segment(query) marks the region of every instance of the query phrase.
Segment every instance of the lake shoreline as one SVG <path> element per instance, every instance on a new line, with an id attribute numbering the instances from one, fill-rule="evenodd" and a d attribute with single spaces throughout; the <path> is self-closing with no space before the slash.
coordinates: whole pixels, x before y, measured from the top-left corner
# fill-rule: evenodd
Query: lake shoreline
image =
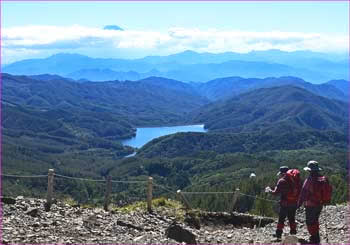
<path id="1" fill-rule="evenodd" d="M 203 123 L 199 123 L 201 124 L 176 124 L 162 125 L 156 126 L 158 125 L 148 126 L 137 126 L 132 129 L 143 128 L 158 128 L 173 127 L 188 126 L 203 126 L 204 129 L 205 124 Z"/>
<path id="2" fill-rule="evenodd" d="M 135 148 L 140 148 L 147 143 L 152 140 L 159 137 L 176 133 L 183 132 L 200 132 L 204 133 L 208 131 L 204 128 L 204 124 L 194 124 L 190 125 L 184 125 L 172 126 L 150 127 L 142 127 L 136 128 L 136 133 L 135 131 L 136 136 L 131 138 L 120 141 L 121 144 L 125 146 L 129 146 Z"/>

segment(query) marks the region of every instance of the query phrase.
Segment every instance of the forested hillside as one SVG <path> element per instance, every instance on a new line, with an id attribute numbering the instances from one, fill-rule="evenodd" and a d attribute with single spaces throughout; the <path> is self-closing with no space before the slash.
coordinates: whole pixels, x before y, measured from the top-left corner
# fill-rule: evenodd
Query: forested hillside
<path id="1" fill-rule="evenodd" d="M 282 87 L 267 88 L 255 90 L 229 99 L 208 105 L 195 112 L 193 120 L 196 122 L 204 122 L 207 129 L 212 130 L 228 130 L 231 132 L 242 132 L 267 131 L 275 133 L 281 133 L 292 130 L 309 130 L 313 129 L 320 130 L 335 130 L 341 132 L 345 132 L 348 127 L 348 105 L 344 102 L 328 99 L 309 92 L 301 88 L 290 86 L 280 86 Z"/>
<path id="2" fill-rule="evenodd" d="M 325 97 L 344 101 L 348 101 L 348 94 L 349 82 L 343 80 L 331 81 L 321 84 L 313 84 L 297 77 L 271 77 L 262 79 L 256 78 L 228 77 L 225 77 L 212 80 L 205 83 L 192 83 L 193 86 L 204 96 L 213 101 L 218 100 L 222 100 L 260 88 L 268 88 L 280 86 L 287 86 L 287 85 L 299 87 L 318 95 Z"/>
<path id="3" fill-rule="evenodd" d="M 213 81 L 206 89 L 200 89 L 195 85 L 158 77 L 152 77 L 138 81 L 78 82 L 51 75 L 31 77 L 2 74 L 2 93 L 3 173 L 28 175 L 47 174 L 48 168 L 53 168 L 57 174 L 88 179 L 103 179 L 110 175 L 115 180 L 144 180 L 151 175 L 155 182 L 164 186 L 169 190 L 200 191 L 231 191 L 235 188 L 240 188 L 242 193 L 267 198 L 262 188 L 267 185 L 274 185 L 278 168 L 282 165 L 301 168 L 311 159 L 317 160 L 330 178 L 335 190 L 332 203 L 340 203 L 346 200 L 347 163 L 346 159 L 348 106 L 345 102 L 320 96 L 327 91 L 326 87 L 316 87 L 294 78 L 242 79 L 238 77 L 230 79 L 230 89 L 225 88 L 225 79 Z M 136 127 L 194 124 L 203 122 L 209 131 L 205 133 L 180 133 L 161 137 L 153 140 L 138 150 L 136 156 L 124 158 L 135 150 L 120 143 L 120 139 L 134 136 Z M 58 198 L 71 198 L 81 203 L 99 204 L 103 203 L 104 185 L 86 182 L 56 180 L 55 192 Z M 19 180 L 4 177 L 3 182 L 3 194 L 9 195 L 44 196 L 47 179 Z M 144 187 L 127 184 L 113 185 L 111 202 L 126 203 L 142 198 L 145 194 Z M 231 196 L 211 197 L 195 196 L 190 199 L 193 206 L 206 209 L 226 211 Z M 262 209 L 270 216 L 275 213 L 264 204 L 249 198 L 240 198 L 236 210 L 257 212 Z M 341 87 L 331 82 L 329 94 L 341 94 Z M 153 195 L 173 197 L 168 191 L 157 188 Z M 249 82 L 256 84 L 244 93 L 244 86 Z M 265 88 L 255 89 L 266 82 L 274 81 Z M 290 81 L 301 86 L 281 86 Z M 254 172 L 257 177 L 252 181 L 248 176 Z M 219 100 L 209 103 L 212 99 Z"/>
<path id="4" fill-rule="evenodd" d="M 183 121 L 183 116 L 187 113 L 205 104 L 208 100 L 198 95 L 190 93 L 184 89 L 180 90 L 164 86 L 160 86 L 146 81 L 142 82 L 122 82 L 116 81 L 100 83 L 80 83 L 64 80 L 51 80 L 45 81 L 32 79 L 25 76 L 14 76 L 7 74 L 2 74 L 3 88 L 3 100 L 7 102 L 40 109 L 45 110 L 60 109 L 72 111 L 76 114 L 82 112 L 95 112 L 100 114 L 109 113 L 125 121 L 130 125 L 134 126 L 143 125 L 158 125 L 175 124 Z"/>

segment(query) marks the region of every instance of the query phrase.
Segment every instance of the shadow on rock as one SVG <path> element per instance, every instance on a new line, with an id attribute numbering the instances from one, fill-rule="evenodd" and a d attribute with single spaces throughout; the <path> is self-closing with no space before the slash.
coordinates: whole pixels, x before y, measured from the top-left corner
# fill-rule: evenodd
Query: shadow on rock
<path id="1" fill-rule="evenodd" d="M 180 226 L 179 224 L 173 223 L 166 229 L 166 236 L 169 238 L 176 240 L 176 241 L 181 243 L 183 242 L 187 244 L 197 244 L 196 240 L 196 236 L 194 234 Z"/>

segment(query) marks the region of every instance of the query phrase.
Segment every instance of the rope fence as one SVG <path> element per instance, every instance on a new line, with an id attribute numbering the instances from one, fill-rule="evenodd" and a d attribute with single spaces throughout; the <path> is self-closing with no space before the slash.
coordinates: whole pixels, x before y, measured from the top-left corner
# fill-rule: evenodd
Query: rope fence
<path id="1" fill-rule="evenodd" d="M 147 183 L 147 181 L 119 181 L 111 180 L 112 183 Z"/>
<path id="2" fill-rule="evenodd" d="M 147 208 L 150 213 L 152 209 L 153 187 L 157 187 L 169 193 L 178 197 L 184 204 L 186 209 L 192 209 L 190 204 L 188 200 L 184 195 L 209 195 L 228 194 L 232 195 L 230 211 L 234 210 L 235 203 L 237 202 L 239 195 L 244 196 L 256 199 L 258 199 L 270 202 L 277 203 L 278 201 L 247 194 L 241 192 L 238 188 L 234 191 L 227 191 L 209 192 L 211 191 L 200 192 L 196 191 L 192 192 L 183 192 L 180 190 L 175 191 L 154 182 L 152 177 L 149 177 L 148 180 L 142 180 L 138 181 L 134 180 L 130 181 L 126 180 L 112 180 L 110 176 L 105 179 L 91 179 L 67 176 L 54 173 L 54 169 L 49 169 L 48 175 L 31 175 L 33 176 L 23 175 L 0 174 L 0 176 L 4 177 L 17 178 L 48 178 L 47 195 L 45 209 L 49 211 L 52 203 L 53 191 L 53 187 L 54 177 L 65 179 L 69 179 L 73 180 L 106 183 L 105 199 L 104 204 L 104 208 L 107 212 L 110 201 L 111 187 L 112 183 L 140 184 L 146 184 L 147 186 L 146 192 L 147 196 Z"/>
<path id="3" fill-rule="evenodd" d="M 158 187 L 172 194 L 176 195 L 177 193 L 176 192 L 165 187 L 161 185 L 159 185 L 155 183 L 152 184 L 156 187 Z"/>
<path id="4" fill-rule="evenodd" d="M 234 192 L 181 192 L 184 194 L 234 194 Z"/>
<path id="5" fill-rule="evenodd" d="M 82 178 L 72 177 L 56 174 L 53 175 L 61 178 L 76 180 L 86 181 L 99 182 L 106 182 L 106 180 L 100 180 L 90 179 Z"/>
<path id="6" fill-rule="evenodd" d="M 7 177 L 22 178 L 39 178 L 46 177 L 49 175 L 38 175 L 28 176 L 12 175 L 4 174 L 0 174 L 0 176 Z"/>
<path id="7" fill-rule="evenodd" d="M 240 192 L 239 194 L 245 196 L 252 197 L 253 198 L 262 200 L 272 202 L 278 203 L 278 201 L 270 199 L 263 198 L 256 196 L 245 194 Z"/>

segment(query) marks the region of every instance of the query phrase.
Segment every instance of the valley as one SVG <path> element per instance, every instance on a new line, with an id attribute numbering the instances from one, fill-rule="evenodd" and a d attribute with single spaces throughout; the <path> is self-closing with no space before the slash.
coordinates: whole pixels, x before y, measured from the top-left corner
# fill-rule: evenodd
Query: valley
<path id="1" fill-rule="evenodd" d="M 346 220 L 349 216 L 349 114 L 350 110 L 349 21 L 349 2 L 325 0 L 321 2 L 292 1 L 36 1 L 5 1 L 1 3 L 0 106 L 1 123 L 0 174 L 1 244 L 245 244 L 349 244 Z"/>
<path id="2" fill-rule="evenodd" d="M 275 171 L 282 165 L 302 168 L 309 159 L 317 159 L 335 186 L 334 203 L 346 202 L 347 156 L 346 150 L 348 139 L 348 80 L 333 80 L 319 84 L 309 83 L 300 78 L 291 76 L 259 78 L 223 77 L 199 83 L 175 80 L 165 77 L 152 76 L 132 81 L 101 81 L 75 80 L 59 75 L 16 75 L 2 73 L 2 95 L 3 173 L 17 175 L 46 175 L 49 168 L 55 169 L 55 173 L 78 178 L 103 179 L 109 176 L 114 180 L 125 181 L 142 180 L 152 175 L 155 182 L 171 190 L 198 191 L 230 191 L 234 188 L 239 188 L 246 194 L 267 198 L 259 186 L 275 184 Z M 71 198 L 80 203 L 100 206 L 103 201 L 103 186 L 71 181 L 58 183 L 55 190 L 58 198 Z M 18 195 L 44 197 L 46 190 L 42 180 L 19 180 L 3 178 L 4 195 Z M 112 202 L 129 203 L 144 196 L 144 189 L 125 184 L 112 186 Z M 198 208 L 216 211 L 226 211 L 230 197 L 216 198 L 197 196 L 191 199 L 191 205 Z M 262 204 L 248 198 L 241 198 L 235 208 L 239 211 L 258 213 Z M 137 129 L 149 129 L 148 134 L 153 136 L 139 144 Z M 156 190 L 155 195 L 174 198 L 168 191 Z M 180 129 L 182 125 L 204 125 L 195 129 Z M 250 173 L 256 173 L 256 181 L 252 182 L 249 178 Z M 265 214 L 274 215 L 273 210 L 264 208 Z M 167 131 L 176 127 L 179 131 Z M 157 63 L 157 58 L 151 62 Z"/>

